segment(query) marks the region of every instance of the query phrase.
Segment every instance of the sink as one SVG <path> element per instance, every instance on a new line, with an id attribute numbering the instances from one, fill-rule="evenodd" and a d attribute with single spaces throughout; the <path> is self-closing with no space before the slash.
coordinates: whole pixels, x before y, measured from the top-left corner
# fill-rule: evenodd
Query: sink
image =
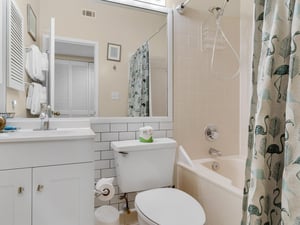
<path id="1" fill-rule="evenodd" d="M 47 165 L 55 165 L 93 161 L 94 152 L 93 151 L 93 142 L 95 134 L 88 126 L 83 128 L 59 128 L 51 130 L 18 129 L 16 132 L 0 133 L 0 169 L 36 167 Z"/>
<path id="2" fill-rule="evenodd" d="M 20 129 L 14 132 L 0 133 L 0 143 L 7 142 L 18 142 L 39 141 L 62 140 L 83 139 L 89 139 L 94 137 L 95 135 L 93 131 L 89 128 L 57 128 L 55 129 L 44 130 L 32 129 Z"/>

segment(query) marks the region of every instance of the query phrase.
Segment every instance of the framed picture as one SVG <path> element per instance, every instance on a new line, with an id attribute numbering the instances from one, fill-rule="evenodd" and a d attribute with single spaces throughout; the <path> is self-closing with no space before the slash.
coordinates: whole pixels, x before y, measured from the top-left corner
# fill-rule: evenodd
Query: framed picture
<path id="1" fill-rule="evenodd" d="M 116 61 L 120 62 L 121 60 L 121 45 L 118 44 L 108 43 L 107 50 L 107 60 Z"/>
<path id="2" fill-rule="evenodd" d="M 32 9 L 30 4 L 27 4 L 27 29 L 28 33 L 34 41 L 36 41 L 37 35 L 37 19 L 35 14 L 33 10 Z"/>

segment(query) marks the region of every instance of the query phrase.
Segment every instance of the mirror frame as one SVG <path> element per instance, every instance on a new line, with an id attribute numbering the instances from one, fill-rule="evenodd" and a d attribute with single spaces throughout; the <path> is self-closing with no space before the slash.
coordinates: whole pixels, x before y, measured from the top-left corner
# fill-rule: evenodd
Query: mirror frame
<path id="1" fill-rule="evenodd" d="M 102 117 L 98 115 L 94 117 L 89 117 L 92 122 L 143 122 L 168 121 L 173 121 L 173 25 L 173 10 L 169 8 L 151 4 L 139 2 L 134 0 L 95 0 L 98 2 L 110 4 L 116 4 L 125 6 L 138 8 L 144 10 L 148 10 L 166 14 L 167 18 L 168 57 L 168 108 L 168 116 L 146 117 Z M 3 71 L 1 75 L 3 76 L 2 81 L 2 85 L 0 82 L 0 98 L 4 98 L 4 101 L 0 101 L 0 111 L 6 112 L 6 88 L 5 75 L 7 74 L 5 64 L 6 53 L 1 53 L 0 60 L 2 55 L 2 68 L 0 62 L 0 72 Z M 2 32 L 2 42 L 3 46 L 5 42 L 5 36 L 6 32 Z M 6 29 L 5 23 L 5 19 L 3 19 L 2 24 L 2 29 Z M 1 9 L 4 11 L 5 6 Z"/>
<path id="2" fill-rule="evenodd" d="M 2 49 L 1 53 L 0 54 L 0 112 L 5 112 L 6 110 L 6 63 L 6 37 L 6 32 L 0 32 L 2 33 L 0 36 L 0 49 Z M 6 29 L 6 5 L 6 1 L 1 1 L 0 6 L 0 10 L 2 17 L 1 15 L 0 22 L 0 30 L 3 31 Z"/>

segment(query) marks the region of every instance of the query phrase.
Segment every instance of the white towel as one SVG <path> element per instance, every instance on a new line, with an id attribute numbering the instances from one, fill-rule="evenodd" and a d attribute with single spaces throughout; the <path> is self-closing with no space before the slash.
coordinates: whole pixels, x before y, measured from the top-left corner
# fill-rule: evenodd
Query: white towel
<path id="1" fill-rule="evenodd" d="M 48 71 L 49 69 L 48 57 L 47 53 L 42 53 L 41 56 L 41 70 L 44 71 Z"/>
<path id="2" fill-rule="evenodd" d="M 27 73 L 30 77 L 31 79 L 35 81 L 39 81 L 44 82 L 45 80 L 45 76 L 43 72 L 42 71 L 42 54 L 39 49 L 36 45 L 31 45 L 29 49 L 31 49 L 30 50 L 26 52 L 26 59 L 25 68 Z"/>
<path id="3" fill-rule="evenodd" d="M 26 109 L 31 109 L 32 100 L 33 90 L 34 87 L 33 84 L 30 84 L 28 90 L 28 92 L 26 100 Z"/>
<path id="4" fill-rule="evenodd" d="M 47 103 L 47 98 L 46 87 L 43 87 L 41 84 L 37 83 L 32 83 L 33 89 L 32 93 L 31 102 L 30 111 L 32 115 L 39 115 L 41 110 L 41 104 L 43 103 Z"/>

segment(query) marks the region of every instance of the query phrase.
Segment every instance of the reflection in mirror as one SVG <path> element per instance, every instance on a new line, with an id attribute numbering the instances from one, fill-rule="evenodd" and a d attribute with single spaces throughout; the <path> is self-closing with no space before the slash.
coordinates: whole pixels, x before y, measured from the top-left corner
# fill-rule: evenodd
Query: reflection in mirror
<path id="1" fill-rule="evenodd" d="M 43 35 L 48 35 L 50 18 L 55 16 L 55 34 L 59 37 L 70 39 L 83 40 L 98 44 L 98 50 L 93 57 L 88 57 L 80 61 L 77 56 L 66 53 L 56 53 L 56 73 L 61 68 L 63 75 L 56 79 L 56 86 L 69 87 L 68 103 L 61 100 L 68 94 L 60 90 L 55 92 L 55 99 L 59 102 L 60 106 L 54 104 L 58 111 L 64 111 L 65 116 L 87 116 L 114 117 L 145 116 L 164 117 L 171 116 L 171 75 L 172 61 L 171 57 L 172 23 L 172 17 L 166 9 L 157 11 L 149 10 L 101 1 L 71 0 L 53 0 L 49 1 L 41 0 L 36 4 L 31 5 L 37 16 L 38 32 L 38 42 L 34 43 L 42 49 Z M 67 107 L 71 99 L 78 99 L 78 94 L 81 89 L 80 82 L 92 84 L 94 85 L 86 95 L 92 96 L 96 94 L 99 100 L 90 100 L 91 104 L 85 108 L 74 105 Z M 67 84 L 67 79 L 64 71 L 70 71 L 75 65 L 85 71 L 94 71 L 94 78 L 83 80 L 77 80 L 75 84 Z M 146 44 L 147 48 L 146 54 L 148 59 L 145 67 L 135 63 L 140 62 L 136 56 Z M 116 53 L 119 60 L 114 60 L 107 48 L 109 42 L 121 47 Z M 18 99 L 19 94 L 8 90 L 7 103 L 17 98 L 18 106 L 25 99 Z M 137 70 L 141 66 L 148 74 L 143 78 L 137 75 Z M 31 45 L 31 40 L 24 41 L 26 46 Z M 26 116 L 26 113 L 21 113 L 17 116 Z M 139 91 L 136 87 L 143 87 Z M 6 108 L 9 112 L 9 103 Z M 85 67 L 82 63 L 88 63 Z M 81 99 L 81 103 L 87 102 Z M 61 65 L 65 65 L 63 70 Z"/>

